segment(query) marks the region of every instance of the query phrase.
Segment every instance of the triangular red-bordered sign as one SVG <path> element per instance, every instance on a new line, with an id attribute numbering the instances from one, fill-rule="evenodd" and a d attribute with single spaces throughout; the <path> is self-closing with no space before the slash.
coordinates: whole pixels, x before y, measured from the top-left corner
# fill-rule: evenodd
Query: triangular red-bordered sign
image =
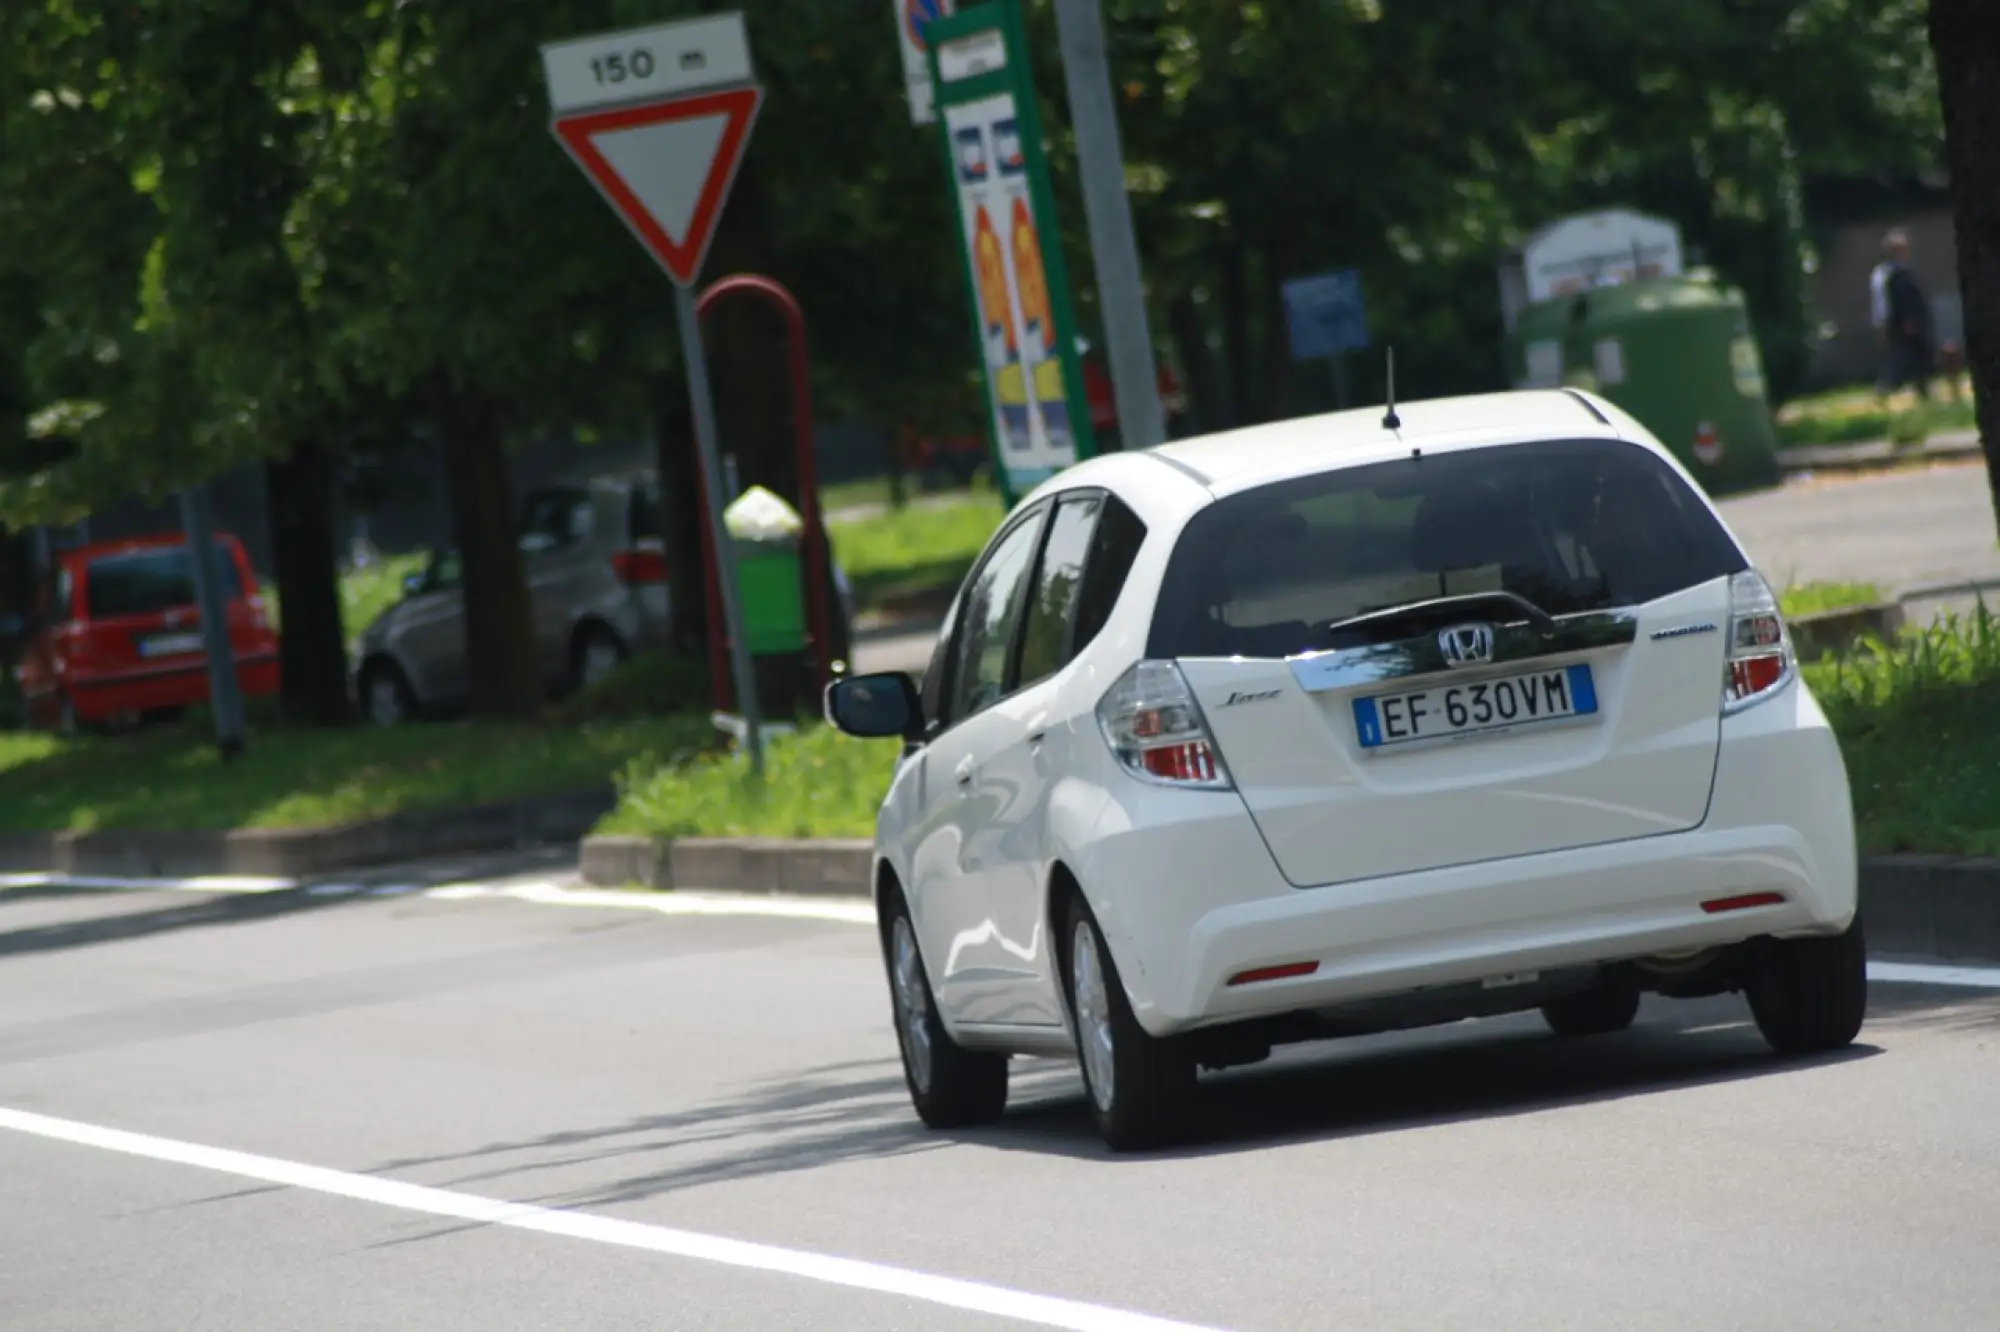
<path id="1" fill-rule="evenodd" d="M 699 274 L 762 99 L 761 87 L 752 85 L 561 117 L 551 124 L 555 136 L 642 243 L 680 285 L 693 286 Z"/>

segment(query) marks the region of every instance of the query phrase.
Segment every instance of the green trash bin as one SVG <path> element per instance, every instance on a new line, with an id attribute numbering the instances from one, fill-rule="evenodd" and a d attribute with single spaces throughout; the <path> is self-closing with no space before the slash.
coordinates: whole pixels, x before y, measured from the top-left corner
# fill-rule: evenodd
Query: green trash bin
<path id="1" fill-rule="evenodd" d="M 809 640 L 799 537 L 802 522 L 795 510 L 771 492 L 754 486 L 725 508 L 723 523 L 732 536 L 743 630 L 749 652 L 756 657 L 802 653 Z"/>
<path id="2" fill-rule="evenodd" d="M 1648 280 L 1598 288 L 1524 308 L 1509 339 L 1510 368 L 1517 385 L 1548 384 L 1553 371 L 1562 383 L 1593 391 L 1623 409 L 1656 435 L 1712 494 L 1774 483 L 1779 476 L 1775 432 L 1761 361 L 1741 292 L 1698 275 Z"/>

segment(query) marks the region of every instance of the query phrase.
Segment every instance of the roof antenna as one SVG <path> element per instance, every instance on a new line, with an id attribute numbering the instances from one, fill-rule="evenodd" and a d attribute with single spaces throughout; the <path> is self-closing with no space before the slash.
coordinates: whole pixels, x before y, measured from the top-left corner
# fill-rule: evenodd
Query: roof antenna
<path id="1" fill-rule="evenodd" d="M 1400 430 L 1401 423 L 1395 407 L 1395 378 L 1393 345 L 1386 348 L 1387 360 L 1387 408 L 1382 424 L 1386 430 Z"/>

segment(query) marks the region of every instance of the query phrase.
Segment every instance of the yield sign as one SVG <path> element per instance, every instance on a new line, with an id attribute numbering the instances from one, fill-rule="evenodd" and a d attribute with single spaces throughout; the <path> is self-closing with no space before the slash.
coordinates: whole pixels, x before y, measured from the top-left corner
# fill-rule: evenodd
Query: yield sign
<path id="1" fill-rule="evenodd" d="M 559 141 L 638 238 L 679 285 L 694 285 L 739 165 L 762 98 L 759 86 L 745 86 L 557 117 L 551 126 Z"/>

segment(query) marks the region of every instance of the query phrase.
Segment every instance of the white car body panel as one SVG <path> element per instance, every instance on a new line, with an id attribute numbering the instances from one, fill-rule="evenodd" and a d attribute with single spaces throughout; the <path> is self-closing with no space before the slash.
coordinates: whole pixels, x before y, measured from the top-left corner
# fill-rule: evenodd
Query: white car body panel
<path id="1" fill-rule="evenodd" d="M 1147 651 L 1155 599 L 1181 528 L 1220 496 L 1340 465 L 1544 438 L 1626 440 L 1687 473 L 1629 416 L 1595 397 L 1551 391 L 1406 405 L 1401 439 L 1382 430 L 1378 411 L 1307 419 L 1085 462 L 1049 481 L 1021 503 L 1083 486 L 1109 489 L 1147 524 L 1146 537 L 1105 628 L 1058 674 L 941 733 L 900 763 L 877 823 L 877 878 L 904 894 L 945 1026 L 964 1045 L 1045 1054 L 1070 1046 L 1052 913 L 1072 882 L 1095 914 L 1141 1026 L 1156 1036 L 1452 984 L 1734 944 L 1755 937 L 1839 933 L 1858 909 L 1852 798 L 1837 742 L 1802 679 L 1737 714 L 1721 712 L 1729 579 L 1701 584 L 1639 607 L 1633 647 L 1581 653 L 1595 667 L 1601 710 L 1597 721 L 1368 756 L 1357 754 L 1347 692 L 1308 693 L 1285 660 L 1182 660 L 1236 789 L 1180 789 L 1135 778 L 1112 754 L 1094 714 L 1106 691 Z M 1311 975 L 1232 988 L 1229 978 L 1251 968 L 1315 961 Z M 1767 890 L 1785 895 L 1778 905 L 1711 914 L 1702 903 Z M 1231 706 L 1232 693 L 1273 695 Z M 1713 622 L 1722 632 L 1670 632 Z"/>

